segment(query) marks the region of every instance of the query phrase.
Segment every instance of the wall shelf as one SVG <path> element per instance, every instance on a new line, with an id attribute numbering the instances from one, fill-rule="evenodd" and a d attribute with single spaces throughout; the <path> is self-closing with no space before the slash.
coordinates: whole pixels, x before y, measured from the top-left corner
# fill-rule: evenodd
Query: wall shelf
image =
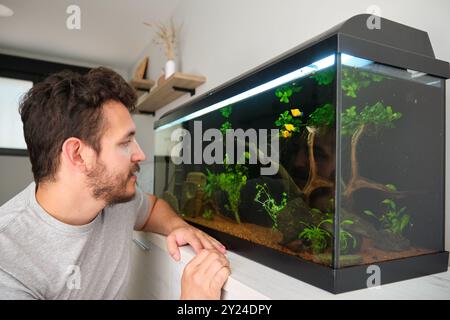
<path id="1" fill-rule="evenodd" d="M 177 72 L 147 94 L 140 97 L 138 102 L 137 109 L 142 112 L 153 113 L 157 110 L 175 100 L 186 93 L 190 93 L 191 96 L 195 94 L 195 89 L 202 84 L 206 82 L 206 78 L 203 76 L 194 75 Z"/>
<path id="2" fill-rule="evenodd" d="M 148 79 L 132 79 L 130 82 L 131 86 L 132 86 L 137 90 L 143 90 L 150 91 L 150 89 L 154 86 L 155 82 L 155 81 Z"/>

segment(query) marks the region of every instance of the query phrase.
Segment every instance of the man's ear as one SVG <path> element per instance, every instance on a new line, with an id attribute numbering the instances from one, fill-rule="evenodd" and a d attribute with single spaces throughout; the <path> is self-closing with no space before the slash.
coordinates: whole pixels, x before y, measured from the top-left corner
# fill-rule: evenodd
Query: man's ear
<path id="1" fill-rule="evenodd" d="M 90 167 L 93 160 L 93 150 L 84 143 L 79 139 L 74 137 L 70 137 L 63 143 L 62 150 L 62 154 L 66 162 L 73 168 L 78 168 L 79 170 L 84 172 L 86 169 Z"/>

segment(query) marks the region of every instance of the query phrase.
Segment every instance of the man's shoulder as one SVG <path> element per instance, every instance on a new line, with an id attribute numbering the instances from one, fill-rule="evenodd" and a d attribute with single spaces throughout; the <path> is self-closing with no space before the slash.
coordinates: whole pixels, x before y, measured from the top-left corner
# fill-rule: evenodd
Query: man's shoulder
<path id="1" fill-rule="evenodd" d="M 1 232 L 25 211 L 27 210 L 29 203 L 29 198 L 30 188 L 33 188 L 34 182 L 27 186 L 27 187 L 5 203 L 0 208 L 0 232 Z"/>
<path id="2" fill-rule="evenodd" d="M 34 265 L 36 256 L 43 256 L 42 252 L 36 249 L 43 243 L 35 240 L 40 231 L 33 220 L 33 216 L 30 212 L 30 197 L 34 189 L 34 182 L 22 191 L 15 196 L 0 207 L 0 250 L 1 254 L 0 265 L 0 271 L 3 273 L 0 276 L 0 286 L 11 284 L 15 288 L 30 288 L 39 287 L 39 292 L 44 292 L 48 282 L 46 274 L 42 272 L 42 265 Z"/>

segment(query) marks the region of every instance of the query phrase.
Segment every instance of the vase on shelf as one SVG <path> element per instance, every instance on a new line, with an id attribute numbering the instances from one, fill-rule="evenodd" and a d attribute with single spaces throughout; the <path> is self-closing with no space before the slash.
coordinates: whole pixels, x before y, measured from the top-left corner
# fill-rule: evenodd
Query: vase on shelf
<path id="1" fill-rule="evenodd" d="M 174 60 L 168 60 L 165 65 L 165 79 L 169 79 L 168 78 L 175 73 L 176 68 L 176 64 Z"/>

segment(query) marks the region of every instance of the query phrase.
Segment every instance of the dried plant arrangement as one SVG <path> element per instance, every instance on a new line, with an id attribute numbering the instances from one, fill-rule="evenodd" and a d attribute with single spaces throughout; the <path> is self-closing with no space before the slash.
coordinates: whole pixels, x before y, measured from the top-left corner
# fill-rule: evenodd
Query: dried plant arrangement
<path id="1" fill-rule="evenodd" d="M 179 28 L 177 29 L 174 23 L 172 18 L 168 26 L 162 23 L 153 24 L 144 22 L 144 24 L 154 29 L 156 37 L 153 39 L 153 43 L 164 46 L 166 56 L 168 60 L 174 60 L 175 56 L 175 52 L 176 42 L 178 39 Z"/>

